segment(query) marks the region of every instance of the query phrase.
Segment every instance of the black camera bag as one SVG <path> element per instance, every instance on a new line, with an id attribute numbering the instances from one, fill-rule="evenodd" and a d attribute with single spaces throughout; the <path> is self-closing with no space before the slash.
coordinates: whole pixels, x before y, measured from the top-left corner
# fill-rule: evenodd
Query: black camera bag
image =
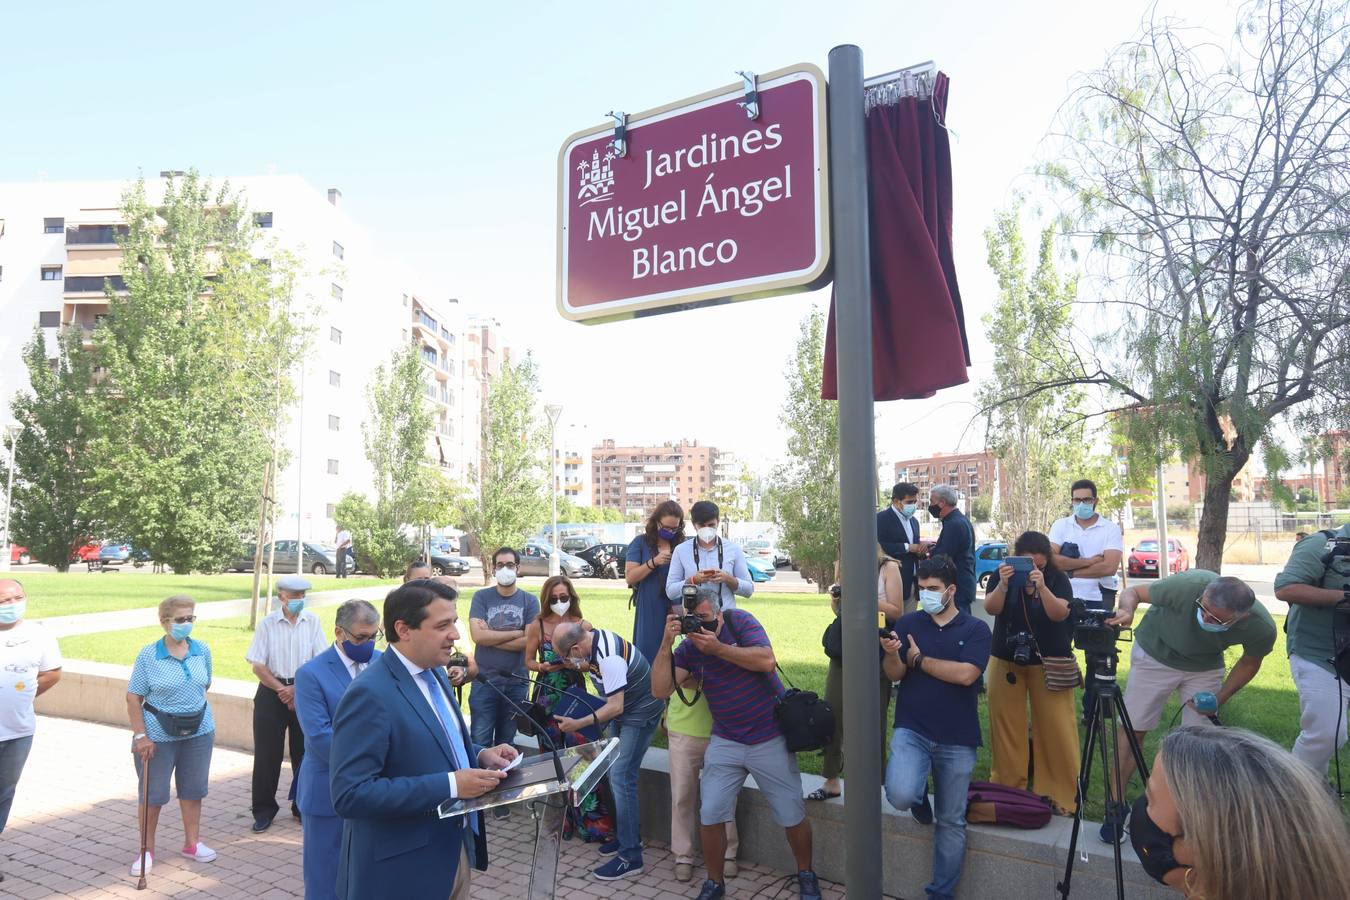
<path id="1" fill-rule="evenodd" d="M 816 693 L 796 688 L 780 666 L 776 665 L 777 670 L 790 687 L 775 702 L 774 717 L 783 733 L 788 751 L 793 753 L 820 750 L 830 743 L 835 732 L 836 720 L 832 706 Z M 740 645 L 739 636 L 732 622 L 732 617 L 724 613 L 724 621 L 734 640 Z"/>

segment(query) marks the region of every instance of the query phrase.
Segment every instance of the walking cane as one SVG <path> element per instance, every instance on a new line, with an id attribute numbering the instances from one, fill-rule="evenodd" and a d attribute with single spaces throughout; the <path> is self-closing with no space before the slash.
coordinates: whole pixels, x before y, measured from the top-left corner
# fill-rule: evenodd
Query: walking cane
<path id="1" fill-rule="evenodd" d="M 148 823 L 148 759 L 142 758 L 141 774 L 140 819 L 140 875 L 136 886 L 136 890 L 145 890 L 147 885 L 146 876 L 147 839 Z"/>

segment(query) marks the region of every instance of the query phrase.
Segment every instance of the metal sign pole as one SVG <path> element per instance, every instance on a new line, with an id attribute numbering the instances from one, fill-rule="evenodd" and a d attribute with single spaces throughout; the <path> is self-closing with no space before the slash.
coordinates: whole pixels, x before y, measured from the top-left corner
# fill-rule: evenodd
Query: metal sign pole
<path id="1" fill-rule="evenodd" d="M 829 51 L 828 106 L 831 211 L 834 261 L 836 358 L 839 403 L 842 603 L 844 667 L 844 761 L 849 783 L 858 789 L 846 792 L 845 817 L 847 840 L 845 878 L 848 897 L 881 897 L 881 803 L 880 724 L 877 713 L 880 698 L 876 592 L 875 447 L 874 437 L 869 222 L 862 51 L 855 45 L 842 45 Z"/>

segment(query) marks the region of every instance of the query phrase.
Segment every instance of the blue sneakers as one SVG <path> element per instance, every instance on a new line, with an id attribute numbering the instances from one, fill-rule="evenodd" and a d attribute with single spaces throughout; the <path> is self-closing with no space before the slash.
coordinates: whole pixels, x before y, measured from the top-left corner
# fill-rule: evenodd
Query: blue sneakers
<path id="1" fill-rule="evenodd" d="M 643 870 L 643 862 L 640 855 L 634 860 L 625 859 L 621 854 L 613 857 L 610 861 L 593 871 L 594 877 L 599 880 L 608 881 L 617 880 L 627 877 L 641 874 Z"/>
<path id="2" fill-rule="evenodd" d="M 725 896 L 725 886 L 709 879 L 703 883 L 701 891 L 696 900 L 722 900 Z"/>
<path id="3" fill-rule="evenodd" d="M 1104 815 L 1104 821 L 1099 833 L 1100 840 L 1106 844 L 1118 844 L 1122 839 L 1130 808 L 1128 804 L 1121 802 L 1109 803 Z"/>
<path id="4" fill-rule="evenodd" d="M 601 844 L 599 848 L 599 854 L 602 856 L 612 856 L 618 852 L 620 848 L 620 842 L 616 839 L 612 839 Z"/>
<path id="5" fill-rule="evenodd" d="M 934 814 L 928 794 L 925 791 L 922 802 L 911 807 L 910 811 L 915 820 L 921 824 L 926 825 L 931 825 L 934 820 Z"/>
<path id="6" fill-rule="evenodd" d="M 799 871 L 797 877 L 801 900 L 822 900 L 817 875 L 811 870 Z"/>

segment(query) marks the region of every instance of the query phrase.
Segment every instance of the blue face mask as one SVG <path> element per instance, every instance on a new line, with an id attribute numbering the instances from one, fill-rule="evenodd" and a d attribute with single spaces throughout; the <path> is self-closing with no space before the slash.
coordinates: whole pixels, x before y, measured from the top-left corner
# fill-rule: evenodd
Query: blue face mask
<path id="1" fill-rule="evenodd" d="M 306 602 L 304 598 L 293 600 L 287 601 L 287 608 L 292 615 L 299 615 L 304 608 Z"/>
<path id="2" fill-rule="evenodd" d="M 945 597 L 945 591 L 937 591 L 920 589 L 918 604 L 923 611 L 933 616 L 940 614 L 946 608 Z"/>
<path id="3" fill-rule="evenodd" d="M 345 639 L 342 643 L 342 649 L 345 655 L 354 662 L 362 664 L 368 663 L 372 659 L 376 641 L 370 640 L 357 644 Z"/>
<path id="4" fill-rule="evenodd" d="M 1073 504 L 1073 512 L 1075 517 L 1081 520 L 1086 520 L 1091 518 L 1095 513 L 1095 504 L 1091 502 L 1080 502 Z"/>
<path id="5" fill-rule="evenodd" d="M 917 510 L 917 503 L 909 503 L 903 505 L 900 510 L 903 516 L 907 517 L 912 517 Z"/>
<path id="6" fill-rule="evenodd" d="M 194 623 L 190 622 L 184 623 L 179 623 L 175 622 L 171 624 L 170 634 L 174 640 L 182 641 L 187 639 L 192 631 Z"/>
<path id="7" fill-rule="evenodd" d="M 7 604 L 0 604 L 0 624 L 14 624 L 22 619 L 26 611 L 26 600 L 18 600 Z"/>
<path id="8" fill-rule="evenodd" d="M 1196 613 L 1197 622 L 1204 631 L 1212 633 L 1220 633 L 1228 631 L 1232 627 L 1232 623 L 1226 624 L 1219 624 L 1207 622 L 1204 618 L 1204 613 L 1202 609 L 1197 608 Z"/>

